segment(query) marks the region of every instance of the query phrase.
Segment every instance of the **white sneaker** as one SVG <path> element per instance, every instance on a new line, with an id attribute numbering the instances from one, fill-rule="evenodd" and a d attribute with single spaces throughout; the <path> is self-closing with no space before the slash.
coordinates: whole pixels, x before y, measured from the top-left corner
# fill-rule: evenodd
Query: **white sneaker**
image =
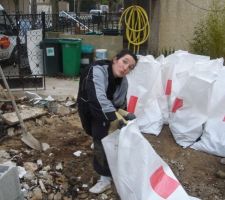
<path id="1" fill-rule="evenodd" d="M 100 180 L 98 180 L 98 181 L 93 187 L 89 189 L 89 192 L 97 194 L 99 194 L 105 191 L 111 187 L 111 178 L 109 177 L 101 176 Z"/>

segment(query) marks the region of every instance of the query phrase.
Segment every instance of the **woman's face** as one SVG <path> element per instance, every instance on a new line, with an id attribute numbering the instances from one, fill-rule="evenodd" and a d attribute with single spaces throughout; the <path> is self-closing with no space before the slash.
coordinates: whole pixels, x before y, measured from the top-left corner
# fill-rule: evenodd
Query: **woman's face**
<path id="1" fill-rule="evenodd" d="M 128 54 L 124 55 L 123 57 L 119 58 L 120 59 L 114 58 L 113 61 L 112 68 L 113 74 L 115 77 L 119 77 L 119 78 L 123 77 L 129 73 L 133 68 L 134 70 L 134 68 L 136 64 L 136 62 L 132 56 Z"/>

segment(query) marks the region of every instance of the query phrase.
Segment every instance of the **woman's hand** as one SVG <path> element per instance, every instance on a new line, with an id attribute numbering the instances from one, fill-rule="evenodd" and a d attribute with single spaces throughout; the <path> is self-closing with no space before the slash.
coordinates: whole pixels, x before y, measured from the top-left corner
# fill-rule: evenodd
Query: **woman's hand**
<path id="1" fill-rule="evenodd" d="M 121 115 L 122 115 L 123 118 L 128 121 L 134 120 L 136 117 L 133 113 L 128 112 L 122 109 L 118 109 L 118 113 Z"/>

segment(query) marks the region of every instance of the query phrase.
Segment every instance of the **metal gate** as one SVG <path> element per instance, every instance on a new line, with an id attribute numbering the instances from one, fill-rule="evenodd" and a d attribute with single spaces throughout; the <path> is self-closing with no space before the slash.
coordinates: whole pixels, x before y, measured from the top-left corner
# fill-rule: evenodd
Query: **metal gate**
<path id="1" fill-rule="evenodd" d="M 1 13 L 0 17 L 0 64 L 8 81 L 10 87 L 14 89 L 45 88 L 45 73 L 43 65 L 42 52 L 40 48 L 40 42 L 42 41 L 44 36 L 43 31 L 43 24 L 45 24 L 43 15 L 39 14 L 33 15 L 32 14 L 26 15 L 8 15 L 5 13 Z M 4 41 L 8 41 L 7 45 L 1 45 L 7 43 Z"/>

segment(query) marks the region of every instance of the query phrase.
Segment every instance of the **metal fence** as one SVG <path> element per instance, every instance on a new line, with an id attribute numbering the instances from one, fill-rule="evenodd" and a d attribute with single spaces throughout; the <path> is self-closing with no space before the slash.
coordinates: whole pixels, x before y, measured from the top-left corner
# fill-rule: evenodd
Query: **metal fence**
<path id="1" fill-rule="evenodd" d="M 11 88 L 44 88 L 44 75 L 45 75 L 44 71 L 42 55 L 42 51 L 39 47 L 39 43 L 43 38 L 43 30 L 42 26 L 43 22 L 43 18 L 42 15 L 10 15 L 2 14 L 0 17 L 0 40 L 3 38 L 8 38 L 9 45 L 4 47 L 0 46 L 0 63 L 3 69 L 4 73 L 8 80 L 9 84 Z"/>
<path id="2" fill-rule="evenodd" d="M 118 24 L 121 13 L 116 13 L 92 14 L 93 15 L 89 14 L 80 13 L 76 14 L 62 11 L 58 14 L 50 15 L 45 15 L 46 27 L 46 31 L 57 31 L 64 32 L 72 34 L 97 34 L 112 35 L 116 35 L 120 34 L 118 27 Z"/>
<path id="3" fill-rule="evenodd" d="M 70 34 L 94 34 L 115 35 L 119 35 L 118 25 L 120 14 L 118 13 L 109 13 L 93 15 L 77 13 L 79 14 L 68 13 L 63 11 L 58 14 L 47 14 L 43 13 L 39 14 L 34 14 L 0 15 L 0 37 L 7 36 L 10 40 L 10 45 L 7 50 L 3 48 L 0 46 L 0 63 L 3 68 L 5 75 L 9 78 L 13 79 L 17 78 L 19 84 L 12 80 L 17 85 L 13 86 L 19 85 L 19 87 L 26 88 L 24 84 L 28 83 L 27 77 L 31 77 L 35 79 L 41 79 L 41 81 L 34 80 L 35 83 L 44 82 L 45 72 L 45 68 L 43 65 L 43 53 L 39 43 L 45 38 L 46 32 L 62 32 Z M 7 51 L 9 57 L 1 57 L 1 56 Z"/>

